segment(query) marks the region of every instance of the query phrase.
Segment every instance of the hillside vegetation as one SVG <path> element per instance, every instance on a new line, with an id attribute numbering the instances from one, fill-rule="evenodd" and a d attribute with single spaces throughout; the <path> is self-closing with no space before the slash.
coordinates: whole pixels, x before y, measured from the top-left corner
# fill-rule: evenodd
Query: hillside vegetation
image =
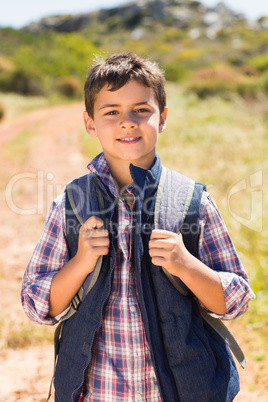
<path id="1" fill-rule="evenodd" d="M 23 29 L 15 30 L 10 28 L 0 29 L 0 90 L 28 95 L 42 95 L 61 94 L 71 97 L 80 97 L 82 84 L 93 55 L 132 50 L 158 61 L 165 71 L 168 80 L 179 82 L 183 85 L 186 91 L 194 92 L 201 98 L 216 94 L 229 98 L 230 93 L 237 93 L 248 100 L 268 93 L 268 17 L 263 17 L 255 22 L 249 22 L 242 15 L 235 13 L 221 3 L 215 8 L 206 8 L 199 1 L 181 0 L 142 0 L 135 2 L 130 2 L 123 6 L 76 16 L 67 15 L 50 17 L 31 24 Z"/>

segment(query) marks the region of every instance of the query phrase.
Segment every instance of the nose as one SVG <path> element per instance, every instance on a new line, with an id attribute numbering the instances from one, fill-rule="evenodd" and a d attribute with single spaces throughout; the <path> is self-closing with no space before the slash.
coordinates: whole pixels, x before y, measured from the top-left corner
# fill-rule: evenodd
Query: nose
<path id="1" fill-rule="evenodd" d="M 122 116 L 122 119 L 120 123 L 120 127 L 124 129 L 135 129 L 138 125 L 137 121 L 134 116 L 130 113 L 127 113 Z"/>

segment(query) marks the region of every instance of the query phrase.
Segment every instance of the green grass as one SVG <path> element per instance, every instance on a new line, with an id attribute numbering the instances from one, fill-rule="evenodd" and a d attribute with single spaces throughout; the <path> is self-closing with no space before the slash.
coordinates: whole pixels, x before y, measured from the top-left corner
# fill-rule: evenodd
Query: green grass
<path id="1" fill-rule="evenodd" d="M 33 134 L 27 131 L 21 131 L 21 132 L 4 145 L 2 150 L 3 154 L 3 158 L 6 162 L 10 162 L 14 161 L 17 164 L 21 166 L 27 161 L 29 155 L 30 149 L 30 141 L 33 135 Z"/>
<path id="2" fill-rule="evenodd" d="M 27 97 L 20 95 L 8 93 L 5 94 L 0 92 L 0 102 L 4 105 L 5 109 L 5 119 L 13 118 L 32 110 L 47 106 L 50 102 L 50 99 L 44 97 L 40 97 L 32 96 Z"/>
<path id="3" fill-rule="evenodd" d="M 52 93 L 49 97 L 35 96 L 23 96 L 18 94 L 12 93 L 6 93 L 0 92 L 0 103 L 4 106 L 5 112 L 4 120 L 11 120 L 17 117 L 23 116 L 25 113 L 42 108 L 65 103 L 65 104 L 72 103 L 74 99 L 63 96 L 57 93 Z"/>
<path id="4" fill-rule="evenodd" d="M 82 128 L 79 134 L 81 151 L 88 159 L 89 162 L 92 159 L 101 152 L 102 152 L 102 148 L 97 138 L 91 138 L 86 132 L 85 128 Z"/>
<path id="5" fill-rule="evenodd" d="M 29 323 L 31 324 L 23 326 L 17 330 L 10 331 L 6 340 L 7 347 L 14 349 L 18 348 L 22 348 L 33 345 L 41 345 L 49 343 L 52 343 L 53 339 L 54 333 L 55 328 L 48 327 L 44 326 L 39 326 Z"/>

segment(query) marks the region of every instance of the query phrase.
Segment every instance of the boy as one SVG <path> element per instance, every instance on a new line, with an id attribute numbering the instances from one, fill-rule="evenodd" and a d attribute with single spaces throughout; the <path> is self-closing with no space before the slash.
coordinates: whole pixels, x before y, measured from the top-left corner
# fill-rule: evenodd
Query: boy
<path id="1" fill-rule="evenodd" d="M 209 332 L 203 324 L 196 298 L 204 309 L 212 315 L 226 319 L 233 319 L 246 311 L 249 301 L 254 298 L 246 275 L 214 202 L 205 191 L 202 196 L 200 210 L 198 259 L 185 248 L 182 235 L 165 230 L 151 230 L 156 191 L 162 169 L 159 157 L 155 150 L 158 134 L 165 130 L 167 113 L 164 77 L 157 65 L 132 53 L 111 56 L 104 61 L 97 62 L 90 70 L 85 85 L 85 103 L 84 122 L 88 134 L 99 139 L 103 152 L 89 163 L 88 188 L 82 191 L 82 179 L 75 180 L 76 198 L 83 221 L 78 233 L 75 232 L 68 199 L 65 193 L 54 201 L 49 212 L 42 237 L 37 245 L 25 273 L 22 290 L 22 303 L 27 316 L 38 323 L 52 325 L 60 321 L 68 312 L 71 301 L 86 280 L 92 280 L 99 257 L 103 258 L 102 266 L 97 280 L 81 304 L 76 314 L 64 323 L 54 383 L 56 401 L 162 401 L 166 402 L 185 401 L 231 401 L 238 392 L 238 381 L 235 366 L 227 352 L 216 356 L 219 340 L 211 346 Z M 166 278 L 161 266 L 190 289 L 192 295 L 182 296 Z M 97 193 L 101 193 L 105 205 L 102 209 L 97 202 Z M 104 222 L 108 220 L 108 227 L 104 228 Z"/>

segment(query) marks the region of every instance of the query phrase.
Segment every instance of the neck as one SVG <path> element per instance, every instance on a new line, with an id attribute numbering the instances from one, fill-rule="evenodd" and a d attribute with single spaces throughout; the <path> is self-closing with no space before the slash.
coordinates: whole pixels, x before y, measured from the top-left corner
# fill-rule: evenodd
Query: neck
<path id="1" fill-rule="evenodd" d="M 129 186 L 133 181 L 133 180 L 130 173 L 129 166 L 130 163 L 124 164 L 124 165 L 119 163 L 113 166 L 112 166 L 108 163 L 110 170 L 111 174 L 116 182 L 120 190 L 125 187 Z"/>

